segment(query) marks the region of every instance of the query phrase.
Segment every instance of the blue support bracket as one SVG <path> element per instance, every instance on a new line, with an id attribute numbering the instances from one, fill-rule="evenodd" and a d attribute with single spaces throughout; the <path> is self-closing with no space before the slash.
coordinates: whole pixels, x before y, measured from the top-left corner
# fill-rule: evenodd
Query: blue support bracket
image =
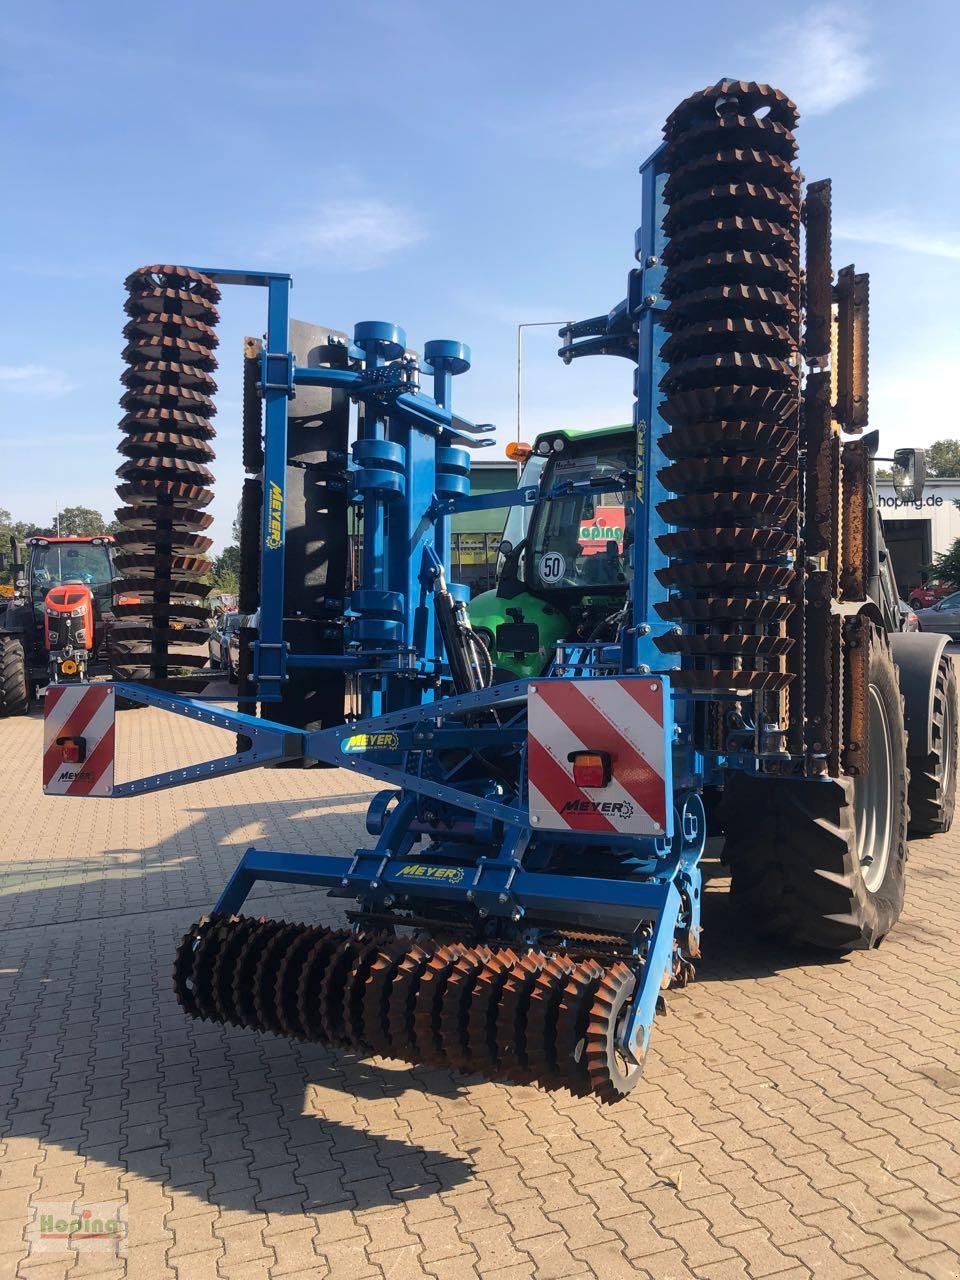
<path id="1" fill-rule="evenodd" d="M 284 760 L 306 757 L 321 760 L 458 808 L 475 817 L 495 820 L 516 828 L 527 824 L 527 811 L 452 785 L 405 771 L 383 757 L 399 750 L 399 731 L 427 734 L 431 721 L 442 735 L 442 722 L 464 712 L 524 702 L 527 682 L 519 681 L 441 700 L 426 707 L 418 705 L 319 732 L 308 732 L 232 710 L 213 708 L 209 704 L 135 684 L 119 683 L 114 686 L 118 695 L 138 704 L 149 705 L 251 738 L 253 746 L 244 752 L 157 775 L 132 780 L 114 787 L 113 797 L 141 794 Z M 384 735 L 396 740 L 385 744 Z"/>
<path id="2" fill-rule="evenodd" d="M 182 697 L 137 684 L 117 682 L 113 686 L 116 695 L 136 704 L 153 706 L 216 728 L 243 733 L 251 742 L 250 748 L 242 752 L 151 776 L 113 785 L 112 798 L 133 796 L 259 767 L 283 760 L 297 760 L 303 756 L 303 732 L 290 727 L 232 710 L 224 710 L 194 699 Z"/>
<path id="3" fill-rule="evenodd" d="M 656 994 L 670 957 L 681 900 L 674 884 L 548 874 L 523 869 L 519 859 L 481 858 L 474 865 L 442 864 L 388 856 L 379 848 L 358 850 L 354 856 L 285 853 L 251 848 L 246 851 L 215 906 L 216 913 L 237 914 L 256 881 L 267 881 L 321 888 L 382 905 L 404 900 L 413 905 L 441 901 L 507 919 L 530 915 L 578 927 L 586 925 L 632 934 L 644 920 L 654 925 L 647 953 L 648 972 Z M 655 1010 L 655 993 L 650 1018 Z M 645 1010 L 642 996 L 638 1005 Z"/>
<path id="4" fill-rule="evenodd" d="M 660 901 L 639 979 L 639 991 L 632 1002 L 629 1018 L 622 1037 L 622 1046 L 637 1062 L 641 1062 L 647 1051 L 651 1031 L 664 980 L 672 970 L 676 930 L 682 906 L 681 896 L 674 882 L 657 885 Z"/>

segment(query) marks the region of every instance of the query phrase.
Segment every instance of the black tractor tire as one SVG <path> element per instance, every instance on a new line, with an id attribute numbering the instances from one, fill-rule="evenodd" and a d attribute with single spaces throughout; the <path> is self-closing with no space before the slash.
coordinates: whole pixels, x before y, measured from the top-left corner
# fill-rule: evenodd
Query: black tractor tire
<path id="1" fill-rule="evenodd" d="M 857 794 L 869 795 L 868 773 L 863 779 L 816 779 L 730 774 L 721 813 L 726 835 L 724 859 L 731 867 L 733 897 L 750 929 L 764 939 L 843 952 L 856 948 L 878 946 L 900 917 L 904 899 L 909 777 L 902 703 L 897 674 L 884 636 L 874 633 L 869 654 L 869 699 L 876 698 L 885 720 L 889 813 L 882 880 L 868 886 L 869 867 L 862 864 L 858 843 Z M 868 755 L 884 749 L 884 745 L 868 741 Z"/>
<path id="2" fill-rule="evenodd" d="M 0 635 L 0 717 L 23 715 L 29 713 L 30 701 L 30 684 L 23 641 L 16 635 Z"/>
<path id="3" fill-rule="evenodd" d="M 261 480 L 248 478 L 243 481 L 240 511 L 240 554 L 238 607 L 241 614 L 253 614 L 260 605 L 260 551 L 263 487 Z"/>
<path id="4" fill-rule="evenodd" d="M 955 661 L 949 654 L 943 654 L 938 665 L 934 693 L 931 724 L 932 751 L 924 756 L 911 756 L 909 795 L 910 818 L 909 833 L 911 837 L 923 837 L 949 832 L 955 814 L 957 787 L 957 767 L 960 756 L 960 707 L 958 703 L 958 685 Z"/>

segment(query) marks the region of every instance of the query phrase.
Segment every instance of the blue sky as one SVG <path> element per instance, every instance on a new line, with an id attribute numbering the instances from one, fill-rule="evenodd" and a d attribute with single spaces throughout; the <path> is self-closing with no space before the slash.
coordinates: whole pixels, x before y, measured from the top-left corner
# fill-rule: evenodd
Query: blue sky
<path id="1" fill-rule="evenodd" d="M 438 336 L 469 342 L 475 367 L 455 384 L 455 406 L 470 417 L 498 423 L 503 441 L 514 435 L 516 323 L 597 314 L 622 297 L 639 213 L 638 163 L 656 144 L 664 117 L 681 98 L 725 75 L 769 81 L 786 90 L 800 106 L 800 165 L 808 178 L 834 178 L 835 266 L 852 261 L 872 274 L 871 419 L 887 447 L 957 434 L 958 298 L 960 294 L 960 117 L 954 99 L 960 11 L 948 2 L 785 5 L 502 0 L 473 4 L 293 1 L 272 7 L 235 0 L 166 0 L 162 6 L 13 0 L 0 15 L 0 82 L 3 106 L 0 354 L 0 504 L 19 518 L 47 521 L 59 502 L 113 511 L 124 277 L 134 266 L 157 261 L 291 271 L 295 316 L 349 330 L 358 319 L 390 319 L 405 326 L 412 346 Z M 596 359 L 561 366 L 552 330 L 534 330 L 525 337 L 524 436 L 551 425 L 600 425 L 629 419 L 631 373 L 625 361 Z M 240 485 L 238 410 L 242 336 L 264 327 L 264 300 L 258 290 L 231 289 L 223 303 L 214 534 L 227 542 Z"/>

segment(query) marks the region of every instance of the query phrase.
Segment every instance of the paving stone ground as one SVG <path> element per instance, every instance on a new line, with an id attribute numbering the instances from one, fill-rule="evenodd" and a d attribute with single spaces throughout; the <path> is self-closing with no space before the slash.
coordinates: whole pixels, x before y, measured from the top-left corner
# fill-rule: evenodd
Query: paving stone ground
<path id="1" fill-rule="evenodd" d="M 669 1015 L 658 1019 L 644 1083 L 615 1107 L 367 1059 L 184 1020 L 171 993 L 169 974 L 176 939 L 215 899 L 245 846 L 341 852 L 364 842 L 362 814 L 369 787 L 343 772 L 262 770 L 134 800 L 78 801 L 42 798 L 38 778 L 42 722 L 34 716 L 0 723 L 0 997 L 7 1007 L 0 1047 L 0 1276 L 47 1280 L 86 1276 L 181 1280 L 304 1277 L 464 1280 L 626 1276 L 846 1280 L 855 1277 L 960 1277 L 960 833 L 914 844 L 903 921 L 880 951 L 813 966 L 809 956 L 751 947 L 728 904 L 722 866 L 709 864 L 703 963 L 695 985 L 671 997 Z M 126 1205 L 130 1252 L 26 1252 L 25 1231 L 32 1205 Z M 121 714 L 120 773 L 147 773 L 220 753 L 214 731 L 145 709 Z M 318 893 L 263 889 L 257 910 L 295 920 L 336 921 L 337 911 Z"/>

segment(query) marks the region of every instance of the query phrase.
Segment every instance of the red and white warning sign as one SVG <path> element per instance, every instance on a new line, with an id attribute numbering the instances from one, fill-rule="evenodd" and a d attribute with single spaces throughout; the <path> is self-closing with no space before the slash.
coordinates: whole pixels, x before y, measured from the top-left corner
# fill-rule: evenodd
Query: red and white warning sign
<path id="1" fill-rule="evenodd" d="M 112 793 L 114 782 L 114 734 L 115 696 L 112 686 L 105 684 L 53 684 L 48 687 L 44 699 L 43 789 L 46 794 L 76 796 L 106 796 Z"/>
<path id="2" fill-rule="evenodd" d="M 528 771 L 530 820 L 535 829 L 660 836 L 667 831 L 670 796 L 670 742 L 672 719 L 663 679 L 643 677 L 581 679 L 539 679 L 528 688 Z"/>

